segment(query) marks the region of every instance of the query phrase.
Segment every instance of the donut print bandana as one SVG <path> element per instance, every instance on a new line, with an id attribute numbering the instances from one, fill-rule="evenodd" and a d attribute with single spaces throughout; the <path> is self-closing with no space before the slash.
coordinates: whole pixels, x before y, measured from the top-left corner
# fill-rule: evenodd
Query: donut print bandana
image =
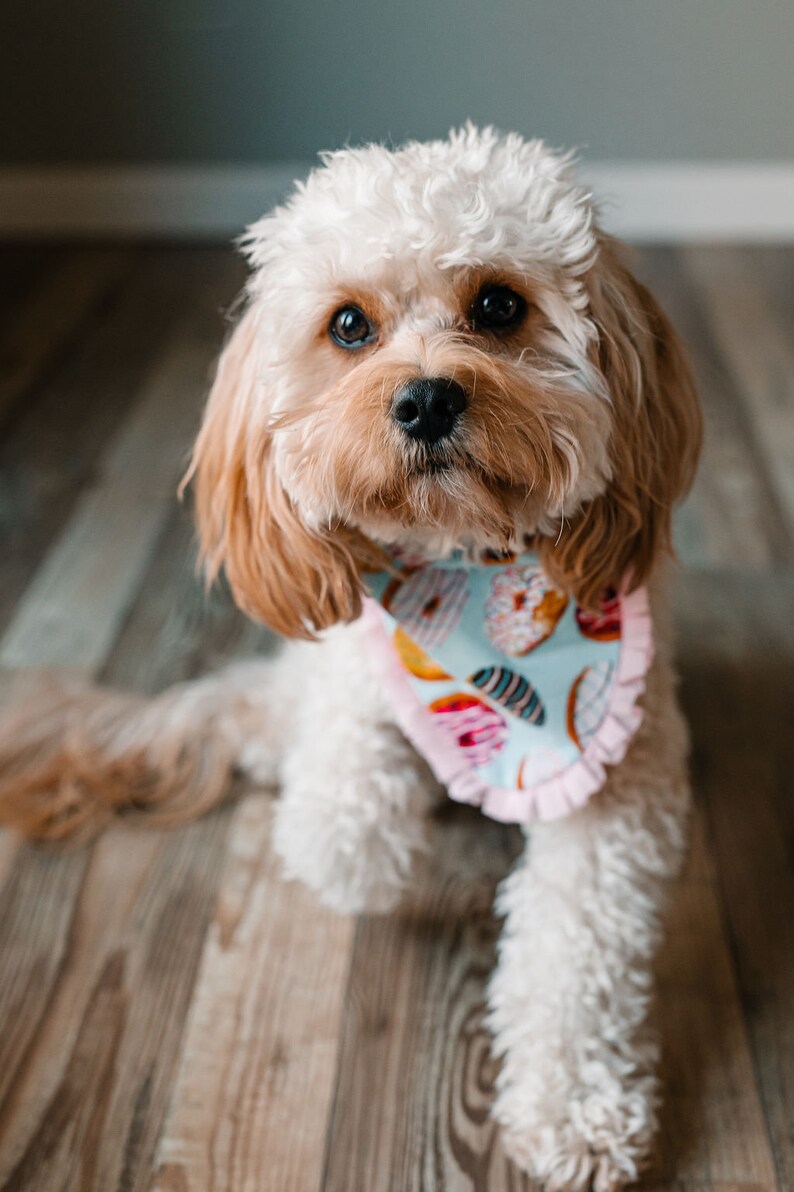
<path id="1" fill-rule="evenodd" d="M 460 557 L 419 565 L 395 564 L 395 571 L 365 576 L 369 594 L 364 611 L 373 662 L 392 700 L 397 722 L 455 800 L 478 805 L 494 819 L 521 823 L 560 817 L 578 808 L 604 785 L 607 765 L 620 762 L 643 717 L 638 702 L 653 655 L 652 628 L 646 590 L 606 592 L 598 611 L 582 610 L 547 577 L 534 553 L 505 560 L 465 561 Z"/>

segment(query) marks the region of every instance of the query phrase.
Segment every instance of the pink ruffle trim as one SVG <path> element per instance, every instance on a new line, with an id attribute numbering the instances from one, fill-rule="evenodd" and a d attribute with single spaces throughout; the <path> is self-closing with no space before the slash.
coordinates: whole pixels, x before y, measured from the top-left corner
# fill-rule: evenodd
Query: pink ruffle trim
<path id="1" fill-rule="evenodd" d="M 605 716 L 580 757 L 560 772 L 525 789 L 492 787 L 481 779 L 418 700 L 384 626 L 378 602 L 366 597 L 362 619 L 386 687 L 393 701 L 397 721 L 405 735 L 423 757 L 454 800 L 480 806 L 486 815 L 503 822 L 520 823 L 561 818 L 577 809 L 602 788 L 606 780 L 606 766 L 621 762 L 644 716 L 638 701 L 645 691 L 645 679 L 654 655 L 653 631 L 647 592 L 643 587 L 629 594 L 621 593 L 621 645 L 618 666 Z"/>

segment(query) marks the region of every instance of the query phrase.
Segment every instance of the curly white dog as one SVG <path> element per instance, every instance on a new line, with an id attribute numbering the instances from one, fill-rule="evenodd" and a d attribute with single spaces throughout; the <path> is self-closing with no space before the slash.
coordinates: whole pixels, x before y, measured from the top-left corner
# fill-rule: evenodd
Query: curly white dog
<path id="1" fill-rule="evenodd" d="M 411 878 L 412 858 L 423 843 L 423 816 L 437 792 L 428 768 L 396 725 L 394 706 L 375 670 L 362 607 L 362 569 L 402 553 L 429 560 L 535 551 L 555 589 L 581 610 L 598 610 L 604 590 L 648 590 L 657 648 L 645 679 L 644 714 L 619 763 L 601 770 L 600 789 L 573 813 L 527 824 L 527 853 L 500 889 L 497 908 L 507 921 L 488 997 L 495 1050 L 503 1058 L 494 1108 L 512 1158 L 550 1189 L 615 1189 L 637 1177 L 655 1130 L 657 1046 L 646 1024 L 664 888 L 680 861 L 687 817 L 686 734 L 675 700 L 662 586 L 672 507 L 691 482 L 700 442 L 700 419 L 691 381 L 667 320 L 598 226 L 590 196 L 573 181 L 569 161 L 538 142 L 467 127 L 445 141 L 335 152 L 281 208 L 252 226 L 244 242 L 253 270 L 244 311 L 222 357 L 193 458 L 198 524 L 209 573 L 223 569 L 242 609 L 297 641 L 274 663 L 253 662 L 168 692 L 151 703 L 101 692 L 72 693 L 6 725 L 0 755 L 0 815 L 33 834 L 54 836 L 89 828 L 124 808 L 156 823 L 195 815 L 221 798 L 234 767 L 282 788 L 274 839 L 288 875 L 305 881 L 325 904 L 346 912 L 389 908 Z"/>

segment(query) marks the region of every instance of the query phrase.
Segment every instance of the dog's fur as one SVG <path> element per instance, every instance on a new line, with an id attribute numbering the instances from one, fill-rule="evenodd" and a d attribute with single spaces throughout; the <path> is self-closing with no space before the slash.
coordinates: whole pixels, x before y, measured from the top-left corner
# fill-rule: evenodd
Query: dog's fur
<path id="1" fill-rule="evenodd" d="M 668 321 L 598 225 L 591 198 L 572 178 L 569 161 L 535 142 L 469 127 L 441 142 L 331 154 L 286 205 L 253 226 L 244 241 L 253 270 L 244 311 L 222 356 L 191 466 L 202 549 L 210 576 L 223 567 L 240 607 L 296 641 L 275 663 L 250 663 L 143 702 L 93 691 L 61 697 L 7 722 L 0 755 L 0 814 L 29 834 L 51 836 L 94 829 L 117 811 L 134 811 L 142 821 L 173 822 L 194 816 L 224 796 L 234 767 L 282 788 L 274 839 L 288 877 L 299 878 L 339 911 L 386 910 L 409 881 L 434 783 L 392 722 L 389 705 L 370 674 L 360 628 L 361 567 L 393 543 L 439 557 L 453 548 L 519 548 L 530 538 L 555 580 L 588 607 L 627 573 L 651 589 L 658 650 L 647 684 L 644 724 L 603 790 L 576 815 L 532 828 L 526 855 L 500 889 L 497 908 L 507 921 L 488 997 L 495 1050 L 502 1060 L 494 1109 L 511 1156 L 551 1189 L 614 1189 L 635 1178 L 655 1131 L 656 1045 L 645 1024 L 663 891 L 681 856 L 688 802 L 685 729 L 676 705 L 662 586 L 672 506 L 690 484 L 700 442 L 700 418 L 689 374 Z M 453 376 L 469 394 L 466 413 L 434 466 L 388 417 L 395 391 L 406 380 Z M 473 329 L 468 312 L 477 289 L 488 280 L 508 284 L 527 298 L 527 318 L 502 339 Z M 332 312 L 352 300 L 378 325 L 378 341 L 355 352 L 339 348 L 326 333 Z"/>

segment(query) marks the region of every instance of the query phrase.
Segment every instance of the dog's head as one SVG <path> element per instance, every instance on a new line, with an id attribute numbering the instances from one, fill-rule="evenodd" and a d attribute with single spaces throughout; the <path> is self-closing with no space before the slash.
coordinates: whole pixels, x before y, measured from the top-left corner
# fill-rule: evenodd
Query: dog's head
<path id="1" fill-rule="evenodd" d="M 253 270 L 245 310 L 223 354 L 194 454 L 197 514 L 203 550 L 211 575 L 223 566 L 240 606 L 284 634 L 301 637 L 360 612 L 362 564 L 377 544 L 406 543 L 440 555 L 454 546 L 506 550 L 531 537 L 551 574 L 587 606 L 628 572 L 639 585 L 669 542 L 671 507 L 690 482 L 699 446 L 700 419 L 691 381 L 669 323 L 649 294 L 621 264 L 615 246 L 597 227 L 590 198 L 572 179 L 568 161 L 537 142 L 468 128 L 443 142 L 411 144 L 394 152 L 377 146 L 331 154 L 286 205 L 253 226 L 244 241 Z"/>

